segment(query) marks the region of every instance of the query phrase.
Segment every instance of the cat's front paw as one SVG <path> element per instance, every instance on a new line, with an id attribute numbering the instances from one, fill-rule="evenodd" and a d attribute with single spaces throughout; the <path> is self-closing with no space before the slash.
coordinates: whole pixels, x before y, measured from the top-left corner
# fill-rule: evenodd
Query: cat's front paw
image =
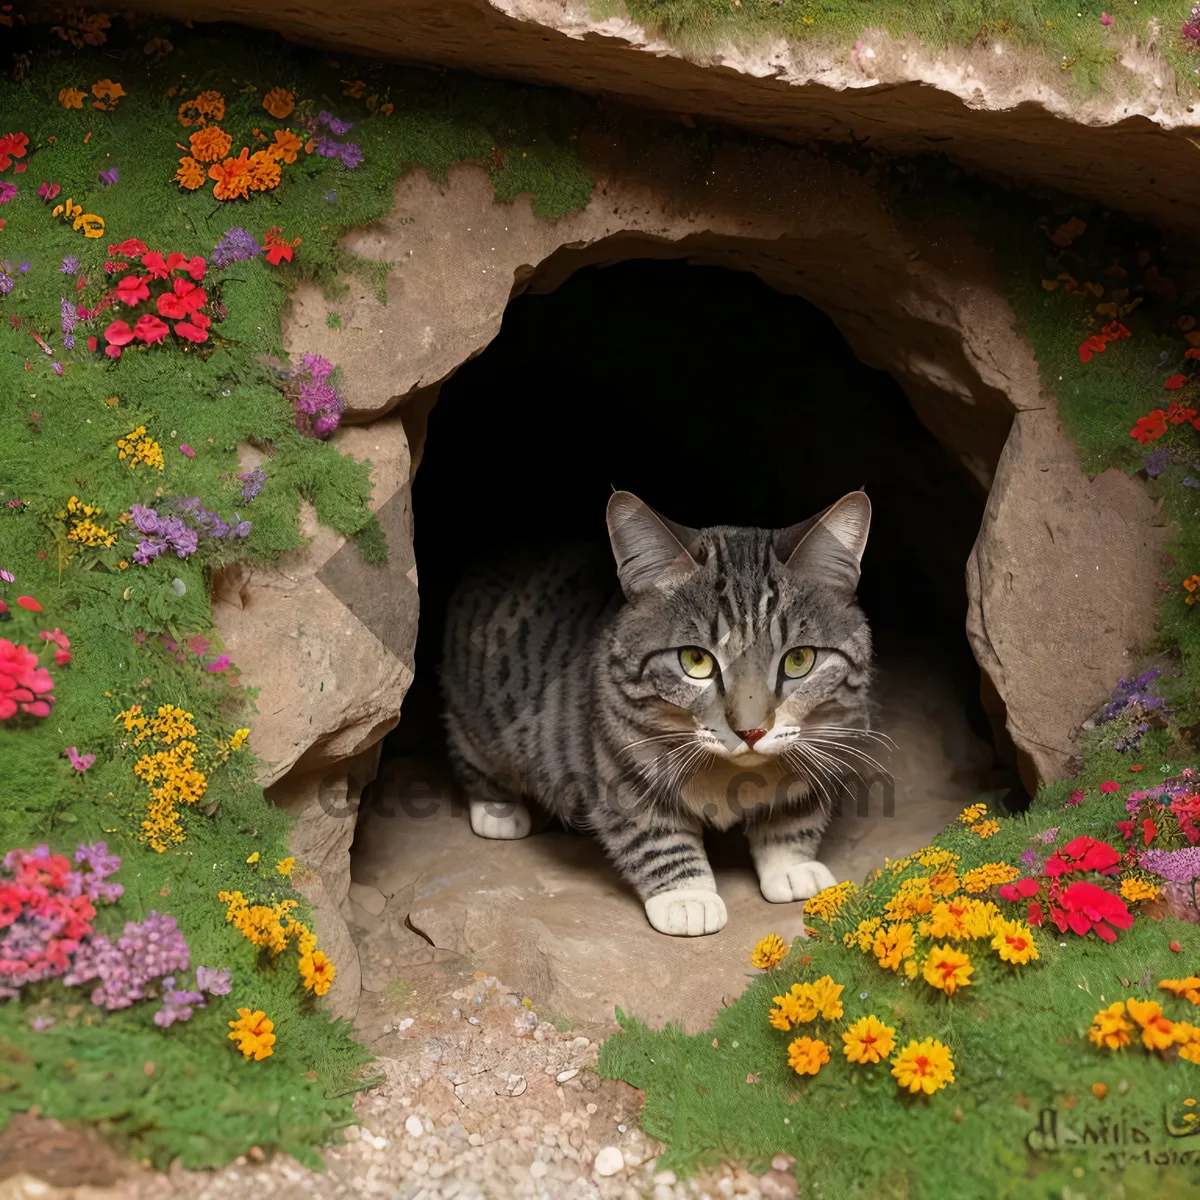
<path id="1" fill-rule="evenodd" d="M 659 893 L 645 901 L 645 910 L 650 924 L 659 932 L 675 936 L 700 936 L 717 932 L 726 924 L 727 914 L 724 902 L 716 892 L 694 889 L 678 889 Z"/>
<path id="2" fill-rule="evenodd" d="M 530 832 L 532 825 L 532 815 L 527 805 L 518 801 L 511 802 L 473 799 L 469 801 L 469 813 L 472 830 L 477 836 L 498 840 L 514 840 L 526 837 Z"/>
<path id="3" fill-rule="evenodd" d="M 765 899 L 774 903 L 787 903 L 810 898 L 822 890 L 836 885 L 836 879 L 827 867 L 815 860 L 786 867 L 780 867 L 760 875 L 760 890 Z"/>

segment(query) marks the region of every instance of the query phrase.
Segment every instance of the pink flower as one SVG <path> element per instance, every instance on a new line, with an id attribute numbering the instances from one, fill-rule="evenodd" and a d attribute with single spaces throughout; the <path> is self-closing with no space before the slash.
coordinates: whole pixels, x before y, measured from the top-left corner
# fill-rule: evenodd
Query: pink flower
<path id="1" fill-rule="evenodd" d="M 211 672 L 218 672 L 225 671 L 230 665 L 231 660 L 229 659 L 228 655 L 222 654 L 210 664 L 207 664 L 205 669 Z"/>
<path id="2" fill-rule="evenodd" d="M 1064 806 L 1077 806 L 1082 803 L 1086 796 L 1085 790 L 1081 789 L 1076 789 L 1070 795 Z"/>
<path id="3" fill-rule="evenodd" d="M 48 716 L 55 698 L 52 694 L 54 683 L 47 669 L 39 666 L 37 657 L 33 652 L 0 637 L 0 720 L 6 720 L 21 712 L 40 718 Z"/>
<path id="4" fill-rule="evenodd" d="M 93 765 L 96 759 L 96 754 L 79 755 L 76 747 L 72 746 L 62 752 L 69 760 L 73 768 L 79 771 L 85 771 Z"/>
<path id="5" fill-rule="evenodd" d="M 185 443 L 179 446 L 180 453 L 189 458 L 193 458 L 195 455 L 195 450 L 187 444 Z"/>
<path id="6" fill-rule="evenodd" d="M 1113 16 L 1106 12 L 1102 12 L 1100 16 L 1100 22 L 1102 26 L 1111 26 L 1113 23 Z"/>
<path id="7" fill-rule="evenodd" d="M 157 317 L 148 313 L 140 317 L 133 330 L 133 335 L 140 340 L 148 344 L 153 344 L 163 339 L 169 331 L 169 326 Z"/>
<path id="8" fill-rule="evenodd" d="M 1099 786 L 1100 793 L 1109 794 L 1121 791 L 1121 785 L 1114 781 L 1104 781 Z"/>

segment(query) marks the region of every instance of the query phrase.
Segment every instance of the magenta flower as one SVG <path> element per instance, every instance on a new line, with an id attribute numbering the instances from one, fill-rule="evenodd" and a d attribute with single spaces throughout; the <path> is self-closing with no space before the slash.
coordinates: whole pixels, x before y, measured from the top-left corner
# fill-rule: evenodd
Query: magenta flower
<path id="1" fill-rule="evenodd" d="M 231 661 L 228 655 L 222 654 L 211 663 L 206 665 L 205 669 L 211 672 L 218 672 L 225 671 L 230 665 Z"/>
<path id="2" fill-rule="evenodd" d="M 195 455 L 195 450 L 189 445 L 185 443 L 180 445 L 179 448 L 180 452 L 185 456 L 192 459 Z"/>
<path id="3" fill-rule="evenodd" d="M 57 197 L 61 190 L 61 185 L 57 183 L 47 182 L 43 182 L 36 191 L 38 195 L 44 202 L 48 203 Z"/>
<path id="4" fill-rule="evenodd" d="M 1113 23 L 1113 16 L 1106 12 L 1102 12 L 1100 16 L 1100 22 L 1102 26 L 1111 26 Z"/>
<path id="5" fill-rule="evenodd" d="M 0 181 L 0 204 L 4 204 L 13 199 L 16 195 L 18 190 L 16 186 L 6 181 Z"/>
<path id="6" fill-rule="evenodd" d="M 76 747 L 72 746 L 62 752 L 69 760 L 73 768 L 81 772 L 85 771 L 91 767 L 96 760 L 96 754 L 79 755 Z"/>

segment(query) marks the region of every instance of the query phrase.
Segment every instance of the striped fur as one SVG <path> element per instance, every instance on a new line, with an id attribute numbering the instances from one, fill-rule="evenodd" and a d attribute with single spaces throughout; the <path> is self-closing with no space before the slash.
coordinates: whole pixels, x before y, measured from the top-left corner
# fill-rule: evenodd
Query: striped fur
<path id="1" fill-rule="evenodd" d="M 781 902 L 806 898 L 835 880 L 816 857 L 822 831 L 850 783 L 876 772 L 868 714 L 871 655 L 870 630 L 853 596 L 870 513 L 866 497 L 858 492 L 798 526 L 778 531 L 720 526 L 697 531 L 668 522 L 628 493 L 616 493 L 609 504 L 609 530 L 622 591 L 613 588 L 612 565 L 584 547 L 544 547 L 484 564 L 463 581 L 450 602 L 441 680 L 452 763 L 470 805 L 473 828 L 484 836 L 517 837 L 530 831 L 533 807 L 591 830 L 645 904 L 650 922 L 665 933 L 714 933 L 726 916 L 702 844 L 703 828 L 745 827 L 765 898 Z M 688 646 L 707 653 L 715 663 L 709 679 L 689 678 L 680 651 Z M 789 679 L 783 665 L 789 650 L 813 647 L 815 662 L 803 678 Z"/>

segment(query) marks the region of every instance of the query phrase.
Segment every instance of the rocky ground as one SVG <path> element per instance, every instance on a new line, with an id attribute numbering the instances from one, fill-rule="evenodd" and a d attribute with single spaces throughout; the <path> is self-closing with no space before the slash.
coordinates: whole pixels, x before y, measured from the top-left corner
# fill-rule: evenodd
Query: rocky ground
<path id="1" fill-rule="evenodd" d="M 788 1156 L 780 1154 L 763 1177 L 731 1165 L 684 1181 L 658 1166 L 661 1146 L 639 1129 L 640 1092 L 596 1074 L 598 1043 L 613 1029 L 616 1004 L 654 1024 L 673 1018 L 698 1031 L 745 987 L 752 943 L 772 929 L 788 939 L 803 932 L 801 908 L 763 902 L 737 838 L 714 845 L 718 882 L 731 916 L 722 933 L 704 939 L 670 939 L 653 932 L 589 839 L 553 830 L 517 843 L 474 839 L 463 816 L 436 790 L 437 770 L 412 761 L 400 764 L 359 824 L 347 918 L 358 946 L 364 982 L 356 1025 L 386 1078 L 355 1101 L 361 1122 L 325 1151 L 326 1171 L 313 1173 L 292 1160 L 252 1153 L 217 1172 L 153 1172 L 132 1167 L 92 1137 L 36 1117 L 19 1119 L 0 1140 L 0 1200 L 51 1197 L 205 1200 L 386 1195 L 406 1200 L 544 1198 L 790 1197 L 799 1193 Z M 916 662 L 887 673 L 880 724 L 896 737 L 894 815 L 887 816 L 876 798 L 865 815 L 847 810 L 829 832 L 824 858 L 839 878 L 860 878 L 875 865 L 924 844 L 979 792 L 995 784 L 989 750 L 969 731 L 947 683 Z"/>

